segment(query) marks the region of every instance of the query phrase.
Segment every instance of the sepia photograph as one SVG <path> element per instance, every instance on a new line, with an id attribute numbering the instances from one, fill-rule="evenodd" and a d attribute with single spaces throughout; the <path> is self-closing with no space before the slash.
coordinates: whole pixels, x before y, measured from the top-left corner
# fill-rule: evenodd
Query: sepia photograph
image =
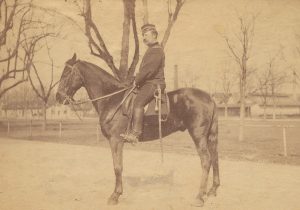
<path id="1" fill-rule="evenodd" d="M 300 2 L 296 0 L 68 0 L 0 0 L 0 210 L 236 210 L 300 210 Z"/>

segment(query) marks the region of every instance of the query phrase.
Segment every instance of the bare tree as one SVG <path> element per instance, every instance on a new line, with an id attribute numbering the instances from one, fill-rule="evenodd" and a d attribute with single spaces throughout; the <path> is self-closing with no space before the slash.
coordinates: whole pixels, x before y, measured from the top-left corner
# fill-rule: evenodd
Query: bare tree
<path id="1" fill-rule="evenodd" d="M 94 21 L 92 15 L 91 0 L 84 0 L 83 11 L 83 15 L 85 22 L 85 33 L 88 39 L 88 44 L 92 55 L 96 56 L 105 61 L 111 70 L 114 76 L 121 81 L 126 81 L 131 80 L 134 74 L 137 65 L 139 60 L 139 42 L 137 28 L 136 24 L 135 5 L 136 0 L 123 0 L 124 11 L 123 28 L 122 34 L 121 55 L 120 64 L 118 69 L 111 54 L 102 36 L 101 32 Z M 173 14 L 172 9 L 170 5 L 169 7 L 168 14 L 169 14 L 168 25 L 161 44 L 164 48 L 166 44 L 171 32 L 171 30 L 185 1 L 183 0 L 176 0 L 176 6 Z M 133 33 L 134 43 L 135 48 L 133 57 L 131 62 L 129 62 L 129 43 L 130 33 L 131 29 Z M 148 8 L 148 0 L 143 0 L 144 16 L 144 23 L 148 23 L 149 19 Z M 167 4 L 171 5 L 171 0 L 169 0 Z"/>
<path id="2" fill-rule="evenodd" d="M 2 96 L 4 97 L 0 98 L 4 108 L 2 109 L 7 112 L 7 109 L 17 109 L 22 110 L 21 116 L 19 115 L 17 116 L 23 117 L 27 117 L 29 112 L 32 118 L 33 117 L 37 114 L 34 110 L 39 110 L 38 113 L 42 114 L 43 101 L 38 97 L 37 98 L 36 94 L 31 86 L 30 82 L 28 81 L 29 82 L 25 82 L 11 90 Z M 55 96 L 53 92 L 52 92 L 49 98 L 48 103 L 49 104 L 54 104 L 55 102 Z"/>
<path id="3" fill-rule="evenodd" d="M 239 75 L 240 109 L 240 120 L 239 137 L 239 141 L 243 141 L 244 137 L 244 130 L 245 108 L 246 103 L 245 99 L 246 97 L 247 77 L 249 76 L 250 70 L 249 66 L 250 52 L 252 47 L 254 35 L 255 23 L 257 15 L 253 15 L 249 16 L 239 16 L 238 18 L 239 26 L 235 33 L 230 38 L 228 35 L 222 34 L 221 35 L 225 41 L 230 54 L 233 59 L 239 68 Z"/>
<path id="4" fill-rule="evenodd" d="M 1 25 L 0 38 L 0 66 L 1 70 L 0 75 L 0 98 L 9 90 L 26 81 L 25 74 L 26 69 L 30 62 L 30 59 L 23 54 L 20 49 L 21 45 L 24 40 L 24 35 L 29 28 L 30 22 L 31 22 L 28 18 L 30 10 L 30 4 L 22 4 L 17 0 L 12 1 L 0 0 L 0 21 Z M 19 57 L 22 57 L 22 63 L 20 63 Z"/>
<path id="5" fill-rule="evenodd" d="M 91 51 L 91 54 L 104 60 L 108 66 L 109 66 L 113 73 L 116 78 L 122 81 L 126 80 L 127 74 L 134 70 L 138 62 L 139 49 L 139 45 L 136 27 L 135 16 L 135 0 L 123 0 L 124 8 L 124 15 L 123 30 L 122 45 L 121 56 L 120 69 L 117 68 L 114 62 L 113 58 L 108 49 L 97 26 L 92 17 L 91 0 L 84 0 L 84 9 L 83 14 L 85 22 L 85 33 L 88 39 L 88 44 Z M 128 65 L 129 39 L 129 29 L 131 20 L 132 21 L 132 25 L 135 41 L 135 52 L 133 60 L 127 72 L 126 66 Z"/>
<path id="6" fill-rule="evenodd" d="M 257 82 L 257 90 L 254 91 L 260 92 L 259 93 L 261 98 L 264 111 L 263 116 L 264 119 L 266 119 L 266 110 L 268 99 L 269 94 L 270 96 L 269 88 L 270 72 L 268 68 L 268 71 L 264 71 L 263 74 L 258 77 Z"/>
<path id="7" fill-rule="evenodd" d="M 0 21 L 2 26 L 0 33 L 0 66 L 1 70 L 0 77 L 0 98 L 9 90 L 28 80 L 27 79 L 27 73 L 31 66 L 33 57 L 36 51 L 36 46 L 39 41 L 51 34 L 49 33 L 37 33 L 37 30 L 43 31 L 48 24 L 33 19 L 33 8 L 30 0 L 26 1 L 14 0 L 12 1 L 0 0 Z"/>
<path id="8" fill-rule="evenodd" d="M 278 91 L 283 84 L 284 84 L 286 79 L 286 75 L 281 67 L 278 62 L 280 60 L 280 56 L 282 53 L 282 48 L 280 48 L 278 52 L 272 57 L 270 59 L 265 70 L 261 74 L 257 76 L 257 89 L 253 91 L 255 92 L 259 92 L 261 98 L 264 111 L 264 119 L 266 119 L 266 108 L 271 99 L 273 106 L 273 119 L 276 119 L 276 115 L 277 97 Z M 280 71 L 279 71 L 275 69 L 281 68 Z"/>
<path id="9" fill-rule="evenodd" d="M 284 73 L 276 73 L 273 71 L 271 71 L 270 78 L 270 90 L 272 98 L 273 110 L 273 115 L 272 113 L 273 119 L 276 119 L 276 115 L 277 101 L 277 94 L 279 89 L 284 82 L 285 82 L 286 76 Z"/>
<path id="10" fill-rule="evenodd" d="M 225 68 L 223 72 L 222 73 L 221 81 L 222 87 L 222 94 L 221 99 L 225 106 L 224 114 L 226 119 L 227 119 L 228 115 L 228 103 L 230 99 L 232 96 L 232 88 L 234 84 L 234 83 L 231 77 L 232 74 L 230 70 L 231 69 Z"/>
<path id="11" fill-rule="evenodd" d="M 29 69 L 27 73 L 28 73 L 28 77 L 32 88 L 38 98 L 40 98 L 43 103 L 42 107 L 43 119 L 43 130 L 46 130 L 47 120 L 47 107 L 49 100 L 49 99 L 54 88 L 58 83 L 59 81 L 54 82 L 54 76 L 53 78 L 54 70 L 54 63 L 52 58 L 50 54 L 50 49 L 48 46 L 47 41 L 46 44 L 49 59 L 50 63 L 50 73 L 51 71 L 50 81 L 48 85 L 46 84 L 46 80 L 41 78 L 41 74 L 45 72 L 45 69 L 39 68 L 38 68 L 33 59 L 33 61 L 31 66 L 32 70 Z"/>

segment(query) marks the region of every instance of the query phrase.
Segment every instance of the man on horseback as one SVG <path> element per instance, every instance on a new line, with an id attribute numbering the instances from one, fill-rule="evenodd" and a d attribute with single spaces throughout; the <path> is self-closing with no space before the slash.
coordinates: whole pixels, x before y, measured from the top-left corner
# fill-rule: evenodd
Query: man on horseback
<path id="1" fill-rule="evenodd" d="M 160 45 L 157 40 L 158 33 L 154 24 L 146 24 L 141 27 L 143 37 L 143 41 L 148 47 L 148 48 L 143 57 L 142 61 L 140 65 L 139 71 L 136 75 L 134 82 L 138 89 L 138 92 L 133 106 L 133 110 L 132 127 L 131 131 L 125 134 L 121 134 L 125 141 L 132 143 L 137 143 L 142 133 L 143 126 L 144 108 L 154 97 L 155 91 L 159 88 L 163 91 L 166 87 L 164 74 L 165 56 L 163 49 Z"/>

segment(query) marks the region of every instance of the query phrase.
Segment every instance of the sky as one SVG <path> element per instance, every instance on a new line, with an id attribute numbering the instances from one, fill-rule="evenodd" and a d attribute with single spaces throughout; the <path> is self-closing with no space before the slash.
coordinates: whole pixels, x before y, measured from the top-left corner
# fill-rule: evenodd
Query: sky
<path id="1" fill-rule="evenodd" d="M 267 64 L 281 49 L 282 53 L 277 59 L 275 70 L 279 72 L 285 72 L 289 76 L 294 69 L 300 76 L 300 55 L 295 48 L 300 45 L 300 39 L 296 39 L 296 34 L 300 34 L 300 0 L 254 0 L 250 1 L 240 0 L 212 0 L 208 1 L 200 0 L 187 0 L 184 5 L 172 30 L 170 38 L 165 49 L 166 59 L 166 73 L 167 89 L 173 89 L 174 65 L 178 65 L 180 86 L 193 83 L 197 87 L 210 92 L 221 91 L 222 73 L 227 67 L 236 76 L 238 72 L 238 67 L 230 55 L 225 42 L 220 34 L 224 34 L 233 40 L 239 29 L 237 16 L 246 16 L 257 15 L 254 34 L 253 45 L 250 54 L 249 67 L 257 70 L 257 74 L 253 75 L 249 82 L 253 82 L 260 73 L 266 69 Z M 109 71 L 108 67 L 100 60 L 90 54 L 84 31 L 83 19 L 80 15 L 79 7 L 71 1 L 57 0 L 48 1 L 35 0 L 34 4 L 39 7 L 56 12 L 54 17 L 44 12 L 38 13 L 40 17 L 61 29 L 59 37 L 48 41 L 51 48 L 51 55 L 55 63 L 55 78 L 59 79 L 65 62 L 76 52 L 79 59 L 92 62 Z M 123 5 L 121 0 L 94 0 L 92 6 L 94 20 L 99 28 L 110 52 L 114 57 L 116 65 L 118 66 L 120 49 L 123 14 Z M 148 0 L 149 8 L 149 21 L 157 26 L 159 33 L 160 41 L 167 26 L 167 5 L 166 0 Z M 138 30 L 141 26 L 143 14 L 141 0 L 137 0 L 136 13 Z M 290 92 L 292 87 L 291 83 L 287 83 L 280 91 Z M 39 54 L 38 60 L 47 60 L 46 52 Z M 141 57 L 147 48 L 140 42 L 141 52 Z M 49 78 L 49 73 L 45 69 L 44 79 Z M 173 0 L 173 8 L 177 1 Z M 134 48 L 130 48 L 132 56 Z M 140 40 L 142 34 L 139 32 Z M 300 87 L 296 89 L 299 93 Z"/>

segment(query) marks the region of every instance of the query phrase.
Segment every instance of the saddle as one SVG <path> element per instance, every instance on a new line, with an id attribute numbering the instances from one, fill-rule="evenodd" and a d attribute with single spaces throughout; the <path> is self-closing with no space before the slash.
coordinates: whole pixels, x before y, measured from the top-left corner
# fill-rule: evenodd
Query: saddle
<path id="1" fill-rule="evenodd" d="M 136 97 L 137 93 L 137 91 L 133 91 L 127 98 L 123 104 L 122 107 L 122 113 L 130 118 L 131 118 L 133 111 L 133 107 L 134 101 Z M 155 97 L 145 106 L 144 111 L 144 116 L 155 116 L 159 114 L 158 105 L 158 99 L 159 98 Z M 166 119 L 167 118 L 170 111 L 169 103 L 169 99 L 167 93 L 168 92 L 163 91 L 165 92 L 161 94 L 161 113 L 162 119 Z M 127 92 L 124 94 L 127 95 Z"/>
<path id="2" fill-rule="evenodd" d="M 152 140 L 160 138 L 159 131 L 159 122 L 158 118 L 159 112 L 157 108 L 159 107 L 157 103 L 157 98 L 153 97 L 155 98 L 149 102 L 146 106 L 144 110 L 144 115 L 143 130 L 142 135 L 138 141 L 145 141 Z M 170 116 L 169 117 L 170 111 L 170 107 L 169 98 L 167 92 L 161 94 L 162 97 L 161 102 L 162 102 L 161 107 L 161 117 L 162 127 L 162 137 L 168 135 L 174 131 L 179 130 L 183 131 L 186 129 L 182 123 L 182 121 Z M 120 110 L 122 114 L 128 117 L 128 124 L 125 133 L 131 130 L 132 123 L 133 109 L 134 101 L 138 93 L 133 91 L 128 95 L 129 91 L 124 96 L 128 96 L 122 105 Z"/>

